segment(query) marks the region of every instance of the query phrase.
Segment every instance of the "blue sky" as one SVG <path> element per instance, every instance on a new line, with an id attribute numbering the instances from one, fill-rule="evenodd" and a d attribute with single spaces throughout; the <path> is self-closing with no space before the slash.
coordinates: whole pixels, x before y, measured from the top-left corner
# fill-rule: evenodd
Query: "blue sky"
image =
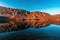
<path id="1" fill-rule="evenodd" d="M 52 14 L 60 14 L 60 7 L 59 3 L 60 5 L 60 0 L 0 0 L 0 6 L 2 6 L 14 8 L 22 9 L 30 11 L 39 11 L 46 12 Z"/>

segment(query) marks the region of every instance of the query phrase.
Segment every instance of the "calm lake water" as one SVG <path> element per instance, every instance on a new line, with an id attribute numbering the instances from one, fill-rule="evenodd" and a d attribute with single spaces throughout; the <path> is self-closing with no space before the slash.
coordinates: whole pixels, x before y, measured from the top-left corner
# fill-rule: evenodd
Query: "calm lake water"
<path id="1" fill-rule="evenodd" d="M 22 30 L 17 31 L 13 31 L 9 32 L 0 33 L 0 40 L 15 40 L 13 39 L 18 40 L 60 40 L 60 26 L 58 25 L 52 25 L 42 28 L 30 28 Z"/>

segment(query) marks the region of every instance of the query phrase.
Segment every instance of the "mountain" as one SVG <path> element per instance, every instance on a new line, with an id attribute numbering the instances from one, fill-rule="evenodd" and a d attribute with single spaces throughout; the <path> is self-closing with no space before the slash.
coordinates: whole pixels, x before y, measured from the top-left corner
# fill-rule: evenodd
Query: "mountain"
<path id="1" fill-rule="evenodd" d="M 52 24 L 56 24 L 56 25 L 60 24 L 60 15 L 51 15 L 48 13 L 36 11 L 32 12 L 26 11 L 27 10 L 16 9 L 3 7 L 0 6 L 0 23 L 5 24 L 1 26 L 0 24 L 1 27 L 1 28 L 0 28 L 2 32 L 11 31 L 19 30 L 29 28 L 29 27 L 36 28 L 46 27 Z M 6 22 L 6 23 L 3 22 L 7 21 Z M 2 27 L 2 26 L 3 26 L 4 27 Z"/>

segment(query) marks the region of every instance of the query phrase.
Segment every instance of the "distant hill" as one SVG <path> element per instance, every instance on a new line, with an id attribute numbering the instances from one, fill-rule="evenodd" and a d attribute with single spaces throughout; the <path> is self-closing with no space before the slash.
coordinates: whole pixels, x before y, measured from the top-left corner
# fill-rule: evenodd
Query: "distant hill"
<path id="1" fill-rule="evenodd" d="M 9 14 L 14 14 L 16 12 L 18 14 L 24 14 L 28 13 L 29 15 L 30 12 L 25 10 L 19 9 L 15 9 L 11 8 L 3 7 L 0 6 L 0 14 L 3 14 L 1 15 L 6 14 L 6 15 Z"/>

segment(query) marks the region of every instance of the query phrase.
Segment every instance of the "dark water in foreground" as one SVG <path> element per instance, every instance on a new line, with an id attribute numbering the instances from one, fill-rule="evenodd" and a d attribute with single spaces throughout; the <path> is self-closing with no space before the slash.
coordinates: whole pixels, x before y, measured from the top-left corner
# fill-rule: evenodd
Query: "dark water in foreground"
<path id="1" fill-rule="evenodd" d="M 8 32 L 0 33 L 0 40 L 60 40 L 60 26 L 58 25 L 50 25 L 50 26 L 43 28 L 29 28 L 24 30 L 14 31 Z"/>

